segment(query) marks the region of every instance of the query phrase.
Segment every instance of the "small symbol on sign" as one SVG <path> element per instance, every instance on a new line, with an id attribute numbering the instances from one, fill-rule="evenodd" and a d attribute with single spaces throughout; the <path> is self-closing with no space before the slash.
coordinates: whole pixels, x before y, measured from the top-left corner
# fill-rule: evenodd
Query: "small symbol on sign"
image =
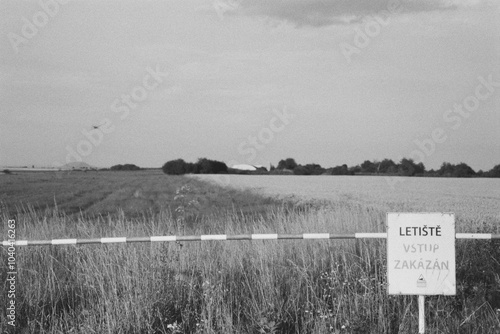
<path id="1" fill-rule="evenodd" d="M 417 287 L 425 288 L 426 287 L 426 283 L 427 283 L 423 276 L 424 275 L 420 275 L 417 281 Z"/>

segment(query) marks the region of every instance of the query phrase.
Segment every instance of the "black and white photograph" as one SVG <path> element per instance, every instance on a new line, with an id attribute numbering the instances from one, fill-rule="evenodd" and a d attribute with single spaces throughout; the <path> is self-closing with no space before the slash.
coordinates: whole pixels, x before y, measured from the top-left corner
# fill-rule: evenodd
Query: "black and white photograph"
<path id="1" fill-rule="evenodd" d="M 0 0 L 0 333 L 208 334 L 212 333 L 349 334 L 492 334 L 500 332 L 500 0 Z"/>

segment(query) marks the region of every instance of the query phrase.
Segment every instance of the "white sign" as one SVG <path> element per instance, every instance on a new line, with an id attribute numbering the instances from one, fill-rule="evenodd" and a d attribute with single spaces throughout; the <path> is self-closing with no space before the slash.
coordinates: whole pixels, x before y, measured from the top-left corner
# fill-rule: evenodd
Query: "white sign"
<path id="1" fill-rule="evenodd" d="M 388 277 L 388 294 L 417 295 L 456 295 L 456 279 L 455 274 L 456 270 L 455 257 L 455 222 L 453 213 L 387 213 L 387 255 Z"/>

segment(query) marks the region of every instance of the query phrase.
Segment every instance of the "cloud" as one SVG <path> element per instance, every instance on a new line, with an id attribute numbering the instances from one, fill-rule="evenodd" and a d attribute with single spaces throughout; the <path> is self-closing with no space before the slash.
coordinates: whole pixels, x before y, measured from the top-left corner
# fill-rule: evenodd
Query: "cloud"
<path id="1" fill-rule="evenodd" d="M 365 15 L 372 15 L 384 10 L 386 11 L 392 6 L 398 7 L 400 13 L 435 11 L 449 9 L 455 9 L 459 7 L 466 7 L 480 4 L 483 0 L 275 0 L 271 1 L 267 0 L 257 0 L 247 1 L 243 0 L 237 3 L 239 4 L 235 13 L 241 13 L 247 15 L 265 17 L 281 21 L 285 21 L 299 27 L 304 26 L 309 26 L 318 27 L 337 24 L 346 24 L 360 21 Z"/>

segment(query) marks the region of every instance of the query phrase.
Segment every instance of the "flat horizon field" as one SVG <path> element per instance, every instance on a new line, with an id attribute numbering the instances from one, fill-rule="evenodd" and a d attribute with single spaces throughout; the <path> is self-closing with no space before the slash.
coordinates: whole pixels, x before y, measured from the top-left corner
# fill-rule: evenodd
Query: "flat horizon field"
<path id="1" fill-rule="evenodd" d="M 374 333 L 415 333 L 418 328 L 417 296 L 395 296 L 387 294 L 386 241 L 377 240 L 294 240 L 170 242 L 96 245 L 16 247 L 16 332 L 23 333 L 301 333 L 369 334 Z M 215 181 L 228 179 L 219 175 L 187 176 L 169 176 L 160 171 L 106 172 L 23 173 L 0 177 L 0 217 L 5 240 L 8 219 L 16 219 L 16 239 L 87 238 L 174 235 L 322 232 L 327 233 L 384 232 L 386 212 L 452 211 L 456 213 L 457 231 L 500 233 L 498 190 L 496 180 L 430 179 L 402 179 L 392 189 L 382 177 L 230 176 L 229 183 L 222 186 Z M 490 334 L 500 331 L 500 246 L 497 240 L 465 240 L 456 243 L 457 296 L 429 296 L 426 300 L 427 333 L 453 333 Z M 8 331 L 6 312 L 0 312 L 0 332 Z M 0 281 L 7 278 L 6 266 L 1 266 Z M 7 252 L 2 248 L 0 261 L 7 262 Z M 7 296 L 8 285 L 4 284 L 0 293 Z"/>

